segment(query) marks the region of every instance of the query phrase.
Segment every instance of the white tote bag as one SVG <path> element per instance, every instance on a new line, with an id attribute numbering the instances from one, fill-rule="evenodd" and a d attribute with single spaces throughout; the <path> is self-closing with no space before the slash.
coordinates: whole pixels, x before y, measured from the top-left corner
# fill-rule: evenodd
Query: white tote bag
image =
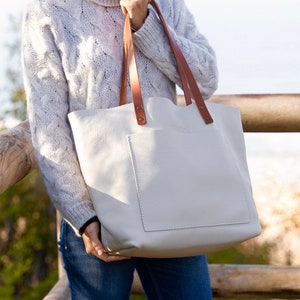
<path id="1" fill-rule="evenodd" d="M 252 194 L 240 113 L 238 109 L 233 107 L 204 102 L 189 68 L 181 52 L 169 33 L 156 3 L 151 1 L 158 14 L 173 48 L 188 105 L 183 107 L 177 106 L 170 100 L 165 98 L 154 98 L 142 99 L 138 82 L 128 15 L 126 19 L 124 32 L 125 58 L 129 59 L 131 84 L 134 102 L 109 109 L 96 109 L 71 112 L 69 116 L 81 169 L 97 214 L 101 223 L 101 234 L 102 242 L 109 253 L 141 257 L 178 257 L 198 255 L 223 249 L 261 234 L 261 230 L 255 205 Z M 196 101 L 190 100 L 189 89 Z M 124 98 L 119 103 L 124 104 Z"/>

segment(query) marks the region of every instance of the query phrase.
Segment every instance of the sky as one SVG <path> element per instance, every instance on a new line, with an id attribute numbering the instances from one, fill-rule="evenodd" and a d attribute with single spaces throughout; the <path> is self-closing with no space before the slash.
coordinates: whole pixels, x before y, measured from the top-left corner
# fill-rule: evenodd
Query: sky
<path id="1" fill-rule="evenodd" d="M 220 86 L 217 92 L 221 94 L 242 93 L 300 93 L 300 14 L 300 0 L 294 0 L 186 0 L 187 4 L 196 17 L 199 31 L 204 33 L 216 50 L 220 72 Z"/>

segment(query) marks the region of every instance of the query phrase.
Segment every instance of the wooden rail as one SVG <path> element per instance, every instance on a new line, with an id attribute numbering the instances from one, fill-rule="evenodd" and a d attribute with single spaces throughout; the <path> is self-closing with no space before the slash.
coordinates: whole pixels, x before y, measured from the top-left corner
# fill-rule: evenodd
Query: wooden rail
<path id="1" fill-rule="evenodd" d="M 1 194 L 10 187 L 25 177 L 32 170 L 36 167 L 36 163 L 34 153 L 31 142 L 31 139 L 28 122 L 26 121 L 21 123 L 17 126 L 9 130 L 4 134 L 0 135 L 0 194 Z"/>
<path id="2" fill-rule="evenodd" d="M 300 267 L 255 265 L 209 265 L 212 287 L 215 296 L 230 297 L 241 297 L 245 296 L 252 297 L 266 297 L 290 299 L 300 299 Z M 209 101 L 235 106 L 239 108 L 242 115 L 243 127 L 245 132 L 300 132 L 300 94 L 287 94 L 285 95 L 217 95 L 212 97 Z M 2 193 L 27 175 L 36 165 L 34 154 L 31 143 L 28 122 L 25 121 L 14 128 L 9 130 L 0 136 L 0 193 Z M 69 293 L 66 276 L 60 263 L 59 267 L 60 278 L 58 282 L 44 299 L 49 300 L 65 300 L 69 299 Z M 136 274 L 132 291 L 138 294 L 143 292 L 139 281 Z M 181 102 L 183 97 L 179 97 Z"/>
<path id="3" fill-rule="evenodd" d="M 256 299 L 261 297 L 265 299 L 267 298 L 286 299 L 300 299 L 300 268 L 298 267 L 287 266 L 245 265 L 223 265 L 209 264 L 209 270 L 211 281 L 211 285 L 214 297 L 221 297 L 226 298 L 239 297 L 243 298 L 246 297 L 249 299 L 254 298 Z M 44 299 L 45 300 L 68 300 L 70 296 L 66 276 L 64 273 L 57 283 Z M 132 291 L 133 294 L 143 294 L 143 291 L 140 282 L 136 273 L 135 273 Z"/>
<path id="4" fill-rule="evenodd" d="M 208 101 L 234 106 L 239 108 L 241 112 L 243 123 L 244 132 L 300 132 L 300 94 L 278 94 L 276 95 L 215 95 Z M 29 123 L 25 121 L 1 136 L 0 141 L 0 194 L 4 192 L 8 187 L 14 184 L 26 176 L 36 165 L 34 154 L 30 140 Z M 179 96 L 179 101 L 182 102 L 182 96 Z"/>
<path id="5" fill-rule="evenodd" d="M 300 132 L 300 94 L 271 94 L 269 95 L 216 95 L 211 98 L 212 102 L 235 106 L 239 108 L 241 112 L 243 123 L 244 132 Z"/>

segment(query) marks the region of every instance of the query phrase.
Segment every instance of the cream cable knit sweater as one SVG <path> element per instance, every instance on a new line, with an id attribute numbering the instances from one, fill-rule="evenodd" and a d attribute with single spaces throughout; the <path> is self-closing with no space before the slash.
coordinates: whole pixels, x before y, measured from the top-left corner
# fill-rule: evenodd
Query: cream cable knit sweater
<path id="1" fill-rule="evenodd" d="M 91 218 L 96 215 L 80 171 L 67 118 L 67 114 L 71 111 L 88 108 L 108 108 L 118 105 L 120 82 L 122 51 L 122 40 L 124 16 L 120 8 L 119 0 L 33 0 L 28 6 L 24 17 L 22 54 L 25 88 L 28 104 L 28 114 L 37 160 L 49 194 L 55 206 L 66 220 L 77 230 Z M 175 85 L 179 80 L 170 49 L 159 22 L 151 6 L 149 6 L 149 14 L 144 24 L 134 35 L 138 64 L 143 96 L 163 96 L 176 100 Z M 192 16 L 186 7 L 183 0 L 159 0 L 158 2 L 167 22 L 186 57 L 198 82 L 204 98 L 210 97 L 217 87 L 217 71 L 215 54 L 205 38 L 197 30 Z M 129 87 L 127 99 L 131 99 Z"/>

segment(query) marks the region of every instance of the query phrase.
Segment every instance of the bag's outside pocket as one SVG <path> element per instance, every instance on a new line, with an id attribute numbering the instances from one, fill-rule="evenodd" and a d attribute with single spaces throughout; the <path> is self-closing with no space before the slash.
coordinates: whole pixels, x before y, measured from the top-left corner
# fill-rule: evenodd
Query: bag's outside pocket
<path id="1" fill-rule="evenodd" d="M 246 199 L 246 192 L 238 169 L 233 159 L 232 153 L 217 130 L 204 131 L 189 133 L 170 130 L 155 130 L 127 136 L 140 207 L 142 220 L 145 231 L 155 231 L 197 227 L 244 223 L 249 222 L 249 212 Z"/>

